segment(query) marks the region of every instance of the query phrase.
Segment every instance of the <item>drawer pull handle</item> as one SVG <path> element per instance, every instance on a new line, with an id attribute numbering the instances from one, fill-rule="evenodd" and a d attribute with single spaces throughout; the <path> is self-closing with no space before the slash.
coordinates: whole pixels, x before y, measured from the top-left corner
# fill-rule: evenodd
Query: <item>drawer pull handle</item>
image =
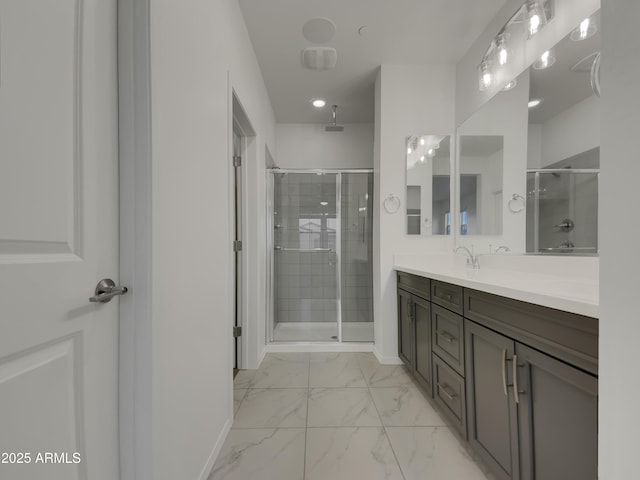
<path id="1" fill-rule="evenodd" d="M 443 297 L 447 300 L 451 302 L 453 300 L 453 296 L 450 294 L 443 294 Z"/>
<path id="2" fill-rule="evenodd" d="M 455 392 L 450 392 L 447 390 L 451 388 L 447 385 L 442 385 L 438 382 L 437 386 L 442 393 L 450 400 L 448 401 L 453 401 L 457 395 Z"/>
<path id="3" fill-rule="evenodd" d="M 451 343 L 455 340 L 456 340 L 456 337 L 450 334 L 449 332 L 445 331 L 437 331 L 437 334 L 443 338 L 446 342 Z"/>

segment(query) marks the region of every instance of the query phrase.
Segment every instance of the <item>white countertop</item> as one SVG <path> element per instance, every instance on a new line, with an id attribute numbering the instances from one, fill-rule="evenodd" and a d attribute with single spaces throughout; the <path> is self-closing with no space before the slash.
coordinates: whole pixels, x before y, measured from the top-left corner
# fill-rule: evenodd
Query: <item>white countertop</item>
<path id="1" fill-rule="evenodd" d="M 580 259 L 558 259 L 556 263 L 543 257 L 529 256 L 492 255 L 479 257 L 480 269 L 474 269 L 466 266 L 464 256 L 440 255 L 421 256 L 400 254 L 394 256 L 394 270 L 409 273 L 527 302 L 591 317 L 599 318 L 599 287 L 597 269 L 597 259 L 585 259 L 583 264 Z M 560 263 L 563 268 L 556 268 Z"/>

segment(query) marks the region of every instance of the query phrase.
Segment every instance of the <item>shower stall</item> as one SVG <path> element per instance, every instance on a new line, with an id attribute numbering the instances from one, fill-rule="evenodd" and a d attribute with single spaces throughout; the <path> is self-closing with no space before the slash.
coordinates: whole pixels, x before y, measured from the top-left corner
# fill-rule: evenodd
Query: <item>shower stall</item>
<path id="1" fill-rule="evenodd" d="M 273 169 L 268 172 L 267 227 L 268 303 L 267 342 L 373 342 L 372 262 L 373 174 L 371 170 L 295 170 Z"/>

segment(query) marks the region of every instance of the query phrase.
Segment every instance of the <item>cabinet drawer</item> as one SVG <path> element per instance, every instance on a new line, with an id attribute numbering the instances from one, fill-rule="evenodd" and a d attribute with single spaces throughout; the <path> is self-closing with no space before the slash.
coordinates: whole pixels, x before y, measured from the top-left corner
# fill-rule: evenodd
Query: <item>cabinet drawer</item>
<path id="1" fill-rule="evenodd" d="M 464 376 L 464 343 L 463 320 L 461 316 L 447 310 L 436 305 L 432 306 L 432 346 L 433 352 L 437 353 L 451 367 L 460 375 Z"/>
<path id="2" fill-rule="evenodd" d="M 431 298 L 432 302 L 442 306 L 461 315 L 463 312 L 463 291 L 462 287 L 443 282 L 432 280 L 431 285 Z"/>
<path id="3" fill-rule="evenodd" d="M 470 289 L 465 289 L 465 317 L 557 358 L 565 362 L 578 367 L 594 375 L 598 374 L 598 319 L 549 308 Z"/>
<path id="4" fill-rule="evenodd" d="M 435 354 L 433 356 L 433 374 L 434 396 L 435 402 L 440 406 L 442 411 L 450 421 L 460 432 L 465 439 L 467 438 L 465 386 L 464 379 Z"/>
<path id="5" fill-rule="evenodd" d="M 430 299 L 430 280 L 426 278 L 402 272 L 397 272 L 397 287 L 428 300 Z"/>

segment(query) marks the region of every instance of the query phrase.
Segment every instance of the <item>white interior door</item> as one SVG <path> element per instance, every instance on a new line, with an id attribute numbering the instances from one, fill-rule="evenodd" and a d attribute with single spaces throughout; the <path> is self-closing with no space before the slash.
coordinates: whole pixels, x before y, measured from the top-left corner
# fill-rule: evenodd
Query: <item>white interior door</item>
<path id="1" fill-rule="evenodd" d="M 119 478 L 117 402 L 118 300 L 105 304 L 88 302 L 98 281 L 105 276 L 118 281 L 118 233 L 116 0 L 0 0 L 0 479 L 111 480 Z"/>

